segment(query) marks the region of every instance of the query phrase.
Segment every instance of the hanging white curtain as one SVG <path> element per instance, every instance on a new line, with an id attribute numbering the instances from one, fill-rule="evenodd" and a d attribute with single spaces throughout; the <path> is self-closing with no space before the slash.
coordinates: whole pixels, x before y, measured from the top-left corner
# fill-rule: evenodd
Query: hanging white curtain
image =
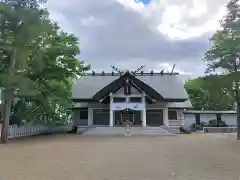
<path id="1" fill-rule="evenodd" d="M 126 109 L 137 110 L 143 110 L 144 108 L 144 106 L 142 104 L 138 103 L 113 103 L 111 109 L 114 110 L 122 110 Z"/>

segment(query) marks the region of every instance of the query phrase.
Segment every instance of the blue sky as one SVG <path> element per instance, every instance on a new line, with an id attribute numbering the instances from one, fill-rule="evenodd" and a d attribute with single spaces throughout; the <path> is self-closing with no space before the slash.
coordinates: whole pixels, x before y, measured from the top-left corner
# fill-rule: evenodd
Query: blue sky
<path id="1" fill-rule="evenodd" d="M 228 0 L 219 0 L 215 1 L 201 0 L 151 0 L 149 4 L 145 5 L 135 0 L 72 0 L 59 2 L 55 0 L 49 0 L 46 6 L 50 12 L 50 16 L 53 20 L 58 22 L 63 29 L 68 32 L 73 33 L 79 38 L 81 51 L 80 59 L 91 65 L 94 70 L 100 71 L 104 70 L 111 71 L 110 64 L 125 69 L 135 69 L 144 63 L 146 66 L 145 71 L 155 70 L 160 72 L 163 68 L 166 71 L 170 70 L 173 65 L 176 64 L 175 70 L 183 74 L 194 76 L 203 75 L 206 66 L 202 60 L 205 52 L 210 48 L 210 44 L 209 39 L 213 33 L 219 26 L 218 22 L 225 13 L 225 5 Z"/>
<path id="2" fill-rule="evenodd" d="M 140 3 L 138 2 L 145 4 L 143 5 L 147 5 L 150 4 L 151 0 L 135 0 L 136 3 Z"/>

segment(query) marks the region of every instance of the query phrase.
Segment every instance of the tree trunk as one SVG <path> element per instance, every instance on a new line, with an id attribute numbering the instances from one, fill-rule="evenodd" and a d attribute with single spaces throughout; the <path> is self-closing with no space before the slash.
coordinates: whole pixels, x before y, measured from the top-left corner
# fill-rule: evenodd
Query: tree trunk
<path id="1" fill-rule="evenodd" d="M 237 139 L 240 140 L 240 103 L 239 96 L 238 94 L 237 107 Z"/>
<path id="2" fill-rule="evenodd" d="M 239 79 L 235 79 L 235 86 L 236 84 L 235 91 L 236 98 L 237 108 L 237 139 L 240 140 L 240 100 L 239 87 L 240 89 L 239 85 L 240 81 L 239 83 Z M 238 60 L 240 58 L 235 58 L 234 67 L 234 71 L 235 73 L 238 72 L 238 65 L 239 67 Z"/>
<path id="3" fill-rule="evenodd" d="M 9 126 L 10 118 L 11 109 L 12 99 L 11 97 L 8 97 L 8 93 L 3 93 L 4 100 L 3 101 L 3 117 L 1 133 L 1 142 L 3 143 L 7 143 L 8 139 Z"/>

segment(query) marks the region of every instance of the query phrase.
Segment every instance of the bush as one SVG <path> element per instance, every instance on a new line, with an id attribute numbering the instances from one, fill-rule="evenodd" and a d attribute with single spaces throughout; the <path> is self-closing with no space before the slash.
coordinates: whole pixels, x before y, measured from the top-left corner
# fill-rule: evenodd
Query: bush
<path id="1" fill-rule="evenodd" d="M 201 125 L 199 126 L 204 127 L 208 125 L 208 123 L 204 121 L 199 124 Z"/>
<path id="2" fill-rule="evenodd" d="M 218 122 L 217 120 L 213 119 L 214 120 L 210 120 L 207 126 L 210 127 L 227 127 L 227 125 L 224 120 L 223 122 L 222 120 Z"/>
<path id="3" fill-rule="evenodd" d="M 192 132 L 193 131 L 202 130 L 202 126 L 195 123 L 191 125 Z"/>
<path id="4" fill-rule="evenodd" d="M 228 125 L 224 122 L 226 121 L 220 121 L 219 123 L 219 127 L 227 127 Z"/>
<path id="5" fill-rule="evenodd" d="M 217 120 L 213 119 L 214 120 L 209 120 L 208 125 L 210 127 L 217 127 L 218 123 L 217 125 Z"/>

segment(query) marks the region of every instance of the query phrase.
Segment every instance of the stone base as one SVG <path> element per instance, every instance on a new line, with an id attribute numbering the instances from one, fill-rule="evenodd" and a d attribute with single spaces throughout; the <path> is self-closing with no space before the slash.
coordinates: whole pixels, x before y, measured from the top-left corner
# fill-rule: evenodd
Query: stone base
<path id="1" fill-rule="evenodd" d="M 131 129 L 130 127 L 130 132 L 131 136 L 173 136 L 176 135 L 171 132 L 168 132 L 168 131 L 160 127 L 132 127 Z M 95 127 L 81 134 L 91 136 L 123 136 L 126 134 L 125 129 L 124 127 Z"/>

